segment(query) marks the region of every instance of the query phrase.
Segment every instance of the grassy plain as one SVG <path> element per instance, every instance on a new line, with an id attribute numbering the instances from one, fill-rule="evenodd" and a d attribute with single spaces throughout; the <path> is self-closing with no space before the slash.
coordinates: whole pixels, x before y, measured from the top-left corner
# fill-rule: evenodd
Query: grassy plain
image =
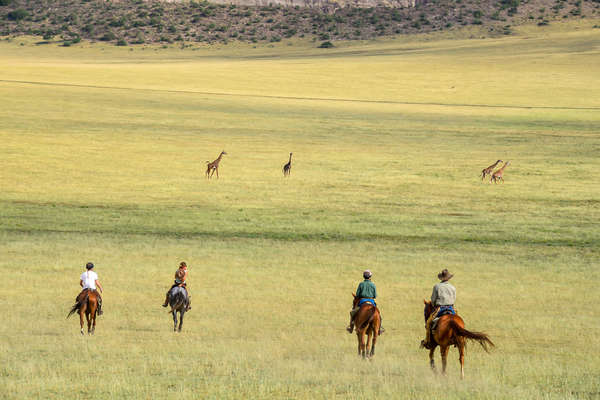
<path id="1" fill-rule="evenodd" d="M 600 161 L 600 31 L 588 25 L 522 29 L 517 37 L 474 39 L 434 35 L 344 45 L 328 52 L 298 41 L 273 47 L 117 48 L 87 44 L 65 48 L 36 46 L 26 39 L 0 43 L 1 148 L 0 191 L 0 396 L 7 398 L 485 398 L 575 399 L 600 397 L 599 251 L 600 239 Z M 473 344 L 467 350 L 466 381 L 459 381 L 457 354 L 452 350 L 447 378 L 430 373 L 426 352 L 417 348 L 423 334 L 422 299 L 428 297 L 438 271 L 445 267 L 455 273 L 459 309 L 469 328 L 488 332 L 498 346 L 490 356 Z M 372 362 L 361 362 L 355 356 L 356 338 L 344 332 L 352 293 L 365 267 L 373 270 L 386 330 Z M 105 310 L 94 337 L 80 337 L 77 321 L 63 319 L 78 290 L 78 277 L 86 261 L 94 261 L 105 289 Z M 172 333 L 170 317 L 160 305 L 178 261 L 188 261 L 194 305 L 181 334 Z M 478 172 L 497 159 L 511 160 L 502 186 L 480 182 Z M 203 177 L 205 161 L 214 159 L 223 148 L 228 152 L 221 164 L 221 179 L 208 182 Z M 280 167 L 294 151 L 292 177 L 283 180 Z"/>

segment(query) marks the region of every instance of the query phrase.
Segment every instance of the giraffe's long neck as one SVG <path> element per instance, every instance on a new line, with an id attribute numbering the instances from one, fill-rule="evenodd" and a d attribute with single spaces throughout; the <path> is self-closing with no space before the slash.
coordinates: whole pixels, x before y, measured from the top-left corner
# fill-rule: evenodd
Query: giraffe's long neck
<path id="1" fill-rule="evenodd" d="M 290 154 L 288 165 L 289 163 L 291 166 L 292 154 Z"/>
<path id="2" fill-rule="evenodd" d="M 494 163 L 493 167 L 495 167 L 502 162 L 499 160 L 495 163 Z"/>
<path id="3" fill-rule="evenodd" d="M 507 167 L 508 163 L 504 163 L 504 165 L 500 168 L 498 172 L 503 172 L 506 167 Z"/>
<path id="4" fill-rule="evenodd" d="M 221 153 L 218 158 L 213 162 L 217 164 L 220 162 L 220 161 L 222 157 L 223 153 Z"/>

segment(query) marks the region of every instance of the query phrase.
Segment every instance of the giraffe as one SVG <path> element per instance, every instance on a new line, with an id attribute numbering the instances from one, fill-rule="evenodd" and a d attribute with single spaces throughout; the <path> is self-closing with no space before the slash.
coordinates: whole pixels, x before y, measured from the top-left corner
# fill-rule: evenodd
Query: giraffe
<path id="1" fill-rule="evenodd" d="M 218 169 L 220 161 L 222 157 L 222 156 L 228 154 L 224 151 L 222 151 L 218 157 L 218 158 L 213 161 L 214 162 L 208 162 L 207 160 L 207 168 L 205 175 L 209 180 L 216 171 L 217 176 L 217 180 L 219 178 Z"/>
<path id="2" fill-rule="evenodd" d="M 510 164 L 510 161 L 507 161 L 503 166 L 494 172 L 491 176 L 490 182 L 490 184 L 493 180 L 495 184 L 499 180 L 501 180 L 503 184 L 504 180 L 503 179 L 503 172 L 506 167 Z"/>
<path id="3" fill-rule="evenodd" d="M 493 170 L 498 164 L 504 162 L 501 160 L 497 160 L 496 162 L 488 167 L 483 169 L 482 172 L 482 176 L 481 174 L 482 181 L 483 181 L 486 175 L 491 175 L 493 171 Z"/>
<path id="4" fill-rule="evenodd" d="M 291 165 L 292 157 L 292 153 L 290 153 L 288 164 L 287 162 L 283 167 L 283 172 L 284 176 L 289 176 L 291 171 Z"/>

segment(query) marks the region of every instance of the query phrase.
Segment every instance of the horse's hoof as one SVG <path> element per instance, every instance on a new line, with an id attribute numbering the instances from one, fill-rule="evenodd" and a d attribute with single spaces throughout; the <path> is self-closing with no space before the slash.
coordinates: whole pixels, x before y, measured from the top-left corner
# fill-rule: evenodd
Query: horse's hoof
<path id="1" fill-rule="evenodd" d="M 83 330 L 80 331 L 81 335 L 85 335 L 84 334 Z"/>

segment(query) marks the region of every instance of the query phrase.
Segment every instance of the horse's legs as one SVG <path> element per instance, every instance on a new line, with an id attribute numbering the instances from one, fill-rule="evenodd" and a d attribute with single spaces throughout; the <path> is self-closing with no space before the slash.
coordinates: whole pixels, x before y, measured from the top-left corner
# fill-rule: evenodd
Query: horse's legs
<path id="1" fill-rule="evenodd" d="M 442 372 L 445 376 L 446 372 L 447 362 L 447 357 L 449 349 L 449 346 L 440 346 L 440 350 L 442 358 Z"/>
<path id="2" fill-rule="evenodd" d="M 375 347 L 378 335 L 378 328 L 374 329 L 374 330 L 371 349 L 370 353 L 371 357 L 373 357 L 375 353 Z"/>
<path id="3" fill-rule="evenodd" d="M 436 370 L 434 358 L 435 347 L 434 346 L 431 350 L 430 348 L 429 356 L 430 362 L 430 366 L 432 370 L 432 371 L 436 372 Z"/>
<path id="4" fill-rule="evenodd" d="M 358 352 L 359 357 L 361 354 L 361 343 L 360 332 L 357 328 L 356 333 L 357 336 Z"/>
<path id="5" fill-rule="evenodd" d="M 362 356 L 364 359 L 366 356 L 366 351 L 365 346 L 366 348 L 365 341 L 365 332 L 364 330 L 360 330 L 360 332 L 357 332 L 359 340 L 359 356 Z"/>
<path id="6" fill-rule="evenodd" d="M 366 357 L 370 357 L 370 351 L 372 344 L 372 330 L 371 328 L 367 328 L 367 337 L 365 349 Z"/>
<path id="7" fill-rule="evenodd" d="M 80 317 L 80 321 L 81 335 L 84 335 L 84 329 L 83 331 L 84 321 L 84 312 L 86 312 L 82 309 L 80 309 L 79 312 Z"/>
<path id="8" fill-rule="evenodd" d="M 90 305 L 89 309 L 88 326 L 88 334 L 94 335 L 95 327 L 96 320 L 95 322 L 97 311 L 97 301 L 95 304 L 93 301 Z"/>
<path id="9" fill-rule="evenodd" d="M 88 330 L 88 334 L 90 334 L 91 330 L 91 312 L 89 308 L 88 308 L 85 313 L 87 322 Z"/>
<path id="10" fill-rule="evenodd" d="M 174 331 L 176 331 L 177 325 L 177 320 L 176 311 L 174 310 L 173 309 L 172 313 L 174 324 Z"/>
<path id="11" fill-rule="evenodd" d="M 180 312 L 180 318 L 178 331 L 181 332 L 182 328 L 182 325 L 185 312 L 185 306 Z"/>
<path id="12" fill-rule="evenodd" d="M 457 345 L 459 352 L 459 359 L 461 367 L 461 379 L 464 379 L 464 361 L 465 345 L 465 341 L 463 337 L 459 337 L 457 340 Z"/>

